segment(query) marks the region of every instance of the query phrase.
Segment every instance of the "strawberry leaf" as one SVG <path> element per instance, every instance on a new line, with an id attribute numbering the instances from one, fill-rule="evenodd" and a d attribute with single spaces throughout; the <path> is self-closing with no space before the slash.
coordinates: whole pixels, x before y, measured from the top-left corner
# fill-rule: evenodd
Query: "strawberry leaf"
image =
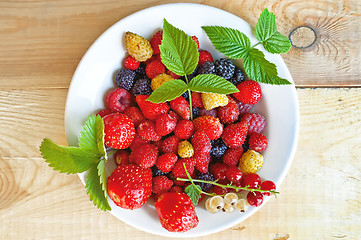
<path id="1" fill-rule="evenodd" d="M 224 94 L 231 94 L 240 91 L 232 83 L 221 77 L 213 74 L 200 74 L 192 79 L 188 85 L 190 90 L 192 91 L 203 92 L 211 93 Z"/>
<path id="2" fill-rule="evenodd" d="M 187 84 L 184 81 L 176 79 L 164 83 L 153 92 L 152 93 L 146 100 L 155 103 L 159 103 L 172 100 L 182 95 L 188 88 Z"/>
<path id="3" fill-rule="evenodd" d="M 198 185 L 191 184 L 184 189 L 185 193 L 189 196 L 191 200 L 194 205 L 197 205 L 199 200 L 200 199 L 202 190 L 200 186 Z"/>

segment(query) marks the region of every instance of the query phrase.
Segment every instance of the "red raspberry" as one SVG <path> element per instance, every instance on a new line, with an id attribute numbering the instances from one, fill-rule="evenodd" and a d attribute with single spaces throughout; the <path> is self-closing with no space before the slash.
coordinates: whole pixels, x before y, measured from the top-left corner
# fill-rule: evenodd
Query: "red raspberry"
<path id="1" fill-rule="evenodd" d="M 164 64 L 160 61 L 159 60 L 155 60 L 151 62 L 146 66 L 145 72 L 146 70 L 146 76 L 147 74 L 148 78 L 152 79 L 158 75 L 165 73 L 165 68 Z"/>
<path id="2" fill-rule="evenodd" d="M 125 109 L 133 104 L 131 95 L 127 90 L 120 88 L 116 88 L 107 93 L 105 99 L 105 104 L 107 108 L 114 112 L 123 112 Z"/>
<path id="3" fill-rule="evenodd" d="M 170 105 L 171 109 L 172 109 L 179 115 L 184 119 L 188 120 L 189 118 L 190 120 L 190 107 L 188 101 L 182 96 L 180 96 L 170 101 Z"/>
<path id="4" fill-rule="evenodd" d="M 129 147 L 133 140 L 135 135 L 135 130 L 133 122 L 125 115 L 120 113 L 113 113 L 108 115 L 103 118 L 104 126 L 104 131 L 105 135 L 104 140 L 105 146 L 110 147 L 117 149 L 124 149 Z"/>
<path id="5" fill-rule="evenodd" d="M 164 136 L 172 132 L 175 128 L 177 124 L 177 120 L 166 113 L 165 113 L 161 115 L 156 119 L 156 127 L 155 129 L 157 133 L 161 136 Z"/>
<path id="6" fill-rule="evenodd" d="M 130 55 L 126 57 L 124 61 L 124 67 L 130 69 L 130 70 L 134 70 L 138 69 L 138 68 L 140 64 L 140 62 L 136 60 L 131 56 Z"/>
<path id="7" fill-rule="evenodd" d="M 182 159 L 179 159 L 175 164 L 172 170 L 172 173 L 175 177 L 180 178 L 187 178 L 187 176 L 184 169 L 183 163 L 185 163 L 185 168 L 186 166 L 187 171 L 190 175 L 193 174 L 195 166 L 195 159 L 193 158 L 186 158 Z"/>
<path id="8" fill-rule="evenodd" d="M 107 115 L 111 114 L 112 112 L 113 114 L 113 111 L 109 109 L 103 109 L 99 111 L 95 114 L 98 115 L 103 118 L 104 117 Z"/>
<path id="9" fill-rule="evenodd" d="M 135 126 L 135 127 L 140 126 L 138 125 L 146 120 L 140 109 L 137 107 L 129 107 L 125 109 L 124 114 L 128 116 L 133 122 Z"/>
<path id="10" fill-rule="evenodd" d="M 218 116 L 220 120 L 221 123 L 226 124 L 230 124 L 238 120 L 239 114 L 239 110 L 237 105 L 235 101 L 230 97 L 228 97 L 229 101 L 227 105 L 223 107 L 219 107 L 218 110 Z"/>
<path id="11" fill-rule="evenodd" d="M 145 144 L 150 142 L 150 140 L 143 139 L 140 135 L 136 133 L 132 142 L 130 146 L 131 151 L 133 151 L 141 145 Z"/>
<path id="12" fill-rule="evenodd" d="M 207 135 L 210 140 L 214 140 L 219 138 L 222 134 L 223 130 L 223 126 L 220 122 L 219 119 L 211 116 L 203 116 L 196 118 L 193 122 L 194 125 L 196 130 L 203 130 Z"/>
<path id="13" fill-rule="evenodd" d="M 227 146 L 231 148 L 234 148 L 241 147 L 244 142 L 246 139 L 248 128 L 248 122 L 244 121 L 241 121 L 241 122 L 229 125 L 225 128 L 223 133 L 221 137 L 226 145 Z"/>
<path id="14" fill-rule="evenodd" d="M 200 45 L 199 47 L 199 39 L 195 36 L 191 36 L 191 38 L 195 41 L 197 45 L 197 49 L 199 49 Z"/>
<path id="15" fill-rule="evenodd" d="M 246 113 L 250 113 L 249 112 L 251 109 L 253 105 L 245 104 L 240 101 L 236 99 L 235 100 L 236 102 L 239 110 L 239 114 L 242 115 Z"/>
<path id="16" fill-rule="evenodd" d="M 150 96 L 146 95 L 139 95 L 136 97 L 136 101 L 140 108 L 143 114 L 146 118 L 154 121 L 160 115 L 164 113 L 167 113 L 169 109 L 169 107 L 167 103 L 153 103 L 149 101 L 146 101 L 146 99 Z"/>
<path id="17" fill-rule="evenodd" d="M 199 116 L 212 116 L 216 118 L 218 117 L 217 109 L 213 108 L 215 109 L 207 110 L 203 108 L 200 108 L 199 111 Z"/>
<path id="18" fill-rule="evenodd" d="M 130 163 L 134 163 L 141 167 L 145 168 L 149 168 L 155 165 L 156 161 L 158 157 L 158 151 L 156 147 L 154 145 L 150 144 L 144 144 L 133 150 L 129 157 L 129 161 Z"/>
<path id="19" fill-rule="evenodd" d="M 206 50 L 199 50 L 199 60 L 198 65 L 200 66 L 206 62 L 209 61 L 209 62 L 213 62 L 213 58 L 211 54 L 211 53 Z"/>
<path id="20" fill-rule="evenodd" d="M 184 192 L 183 188 L 179 186 L 174 185 L 170 188 L 169 192 L 171 192 L 184 193 Z"/>
<path id="21" fill-rule="evenodd" d="M 200 130 L 195 132 L 191 141 L 192 145 L 194 149 L 195 154 L 203 155 L 204 154 L 210 154 L 211 148 L 211 144 L 210 140 L 206 134 L 203 130 Z"/>
<path id="22" fill-rule="evenodd" d="M 265 127 L 266 125 L 266 118 L 258 113 L 248 113 L 244 115 L 243 115 L 241 119 L 241 121 L 246 121 L 249 123 L 249 127 L 248 132 L 251 133 L 255 132 L 257 133 L 261 133 Z"/>
<path id="23" fill-rule="evenodd" d="M 201 96 L 201 93 L 197 92 L 191 92 L 192 106 L 192 107 L 197 108 L 195 107 L 204 108 Z"/>
<path id="24" fill-rule="evenodd" d="M 189 120 L 182 120 L 180 121 L 179 121 L 175 128 L 174 132 L 175 136 L 176 136 L 180 139 L 188 139 L 193 135 L 194 131 L 194 129 L 193 122 Z"/>
<path id="25" fill-rule="evenodd" d="M 210 169 L 210 171 L 216 179 L 220 179 L 221 180 L 226 179 L 226 172 L 229 167 L 228 165 L 218 162 L 214 163 Z"/>
<path id="26" fill-rule="evenodd" d="M 261 88 L 258 82 L 251 80 L 247 80 L 237 85 L 237 90 L 238 88 L 239 92 L 233 94 L 233 96 L 243 103 L 253 105 L 259 102 L 260 99 L 262 95 Z"/>
<path id="27" fill-rule="evenodd" d="M 195 153 L 194 156 L 195 162 L 196 160 L 196 164 L 195 166 L 198 171 L 202 173 L 207 173 L 208 171 L 210 159 L 210 154 L 204 154 Z"/>
<path id="28" fill-rule="evenodd" d="M 259 175 L 255 173 L 249 173 L 244 176 L 242 180 L 242 186 L 244 187 L 248 186 L 248 187 L 253 189 L 257 189 L 261 183 L 261 179 Z"/>
<path id="29" fill-rule="evenodd" d="M 260 152 L 266 150 L 267 146 L 267 138 L 263 135 L 259 133 L 251 133 L 249 136 L 249 145 L 250 149 L 254 150 L 255 151 Z"/>
<path id="30" fill-rule="evenodd" d="M 238 165 L 240 159 L 243 153 L 243 147 L 239 147 L 237 148 L 231 148 L 227 149 L 227 150 L 223 157 L 223 163 L 224 163 L 230 166 L 234 166 Z"/>
<path id="31" fill-rule="evenodd" d="M 180 77 L 180 76 L 167 69 L 166 73 L 172 77 L 174 79 L 179 79 Z"/>
<path id="32" fill-rule="evenodd" d="M 156 127 L 154 123 L 150 121 L 147 120 L 139 125 L 137 129 L 137 133 L 144 139 L 152 141 L 158 141 L 162 138 L 161 137 L 156 131 Z"/>
<path id="33" fill-rule="evenodd" d="M 239 170 L 237 166 L 228 166 L 228 167 L 226 171 L 226 178 L 231 182 L 235 184 L 240 184 L 242 179 L 243 174 L 242 173 L 240 169 Z"/>
<path id="34" fill-rule="evenodd" d="M 164 139 L 162 142 L 161 148 L 161 152 L 166 153 L 172 153 L 177 154 L 178 150 L 178 147 L 180 140 L 174 135 Z"/>
<path id="35" fill-rule="evenodd" d="M 265 181 L 264 180 L 261 184 L 261 189 L 264 190 L 269 190 L 267 191 L 275 190 L 276 188 L 276 186 L 274 182 L 269 180 Z M 262 194 L 266 196 L 270 196 L 273 194 L 270 192 L 263 192 Z"/>
<path id="36" fill-rule="evenodd" d="M 248 192 L 247 196 L 247 200 L 250 206 L 257 207 L 259 207 L 263 202 L 263 196 L 260 192 L 256 191 L 254 192 Z"/>
<path id="37" fill-rule="evenodd" d="M 169 191 L 173 184 L 173 181 L 167 178 L 167 177 L 163 175 L 161 176 L 157 176 L 152 179 L 152 192 L 158 194 L 162 194 Z"/>
<path id="38" fill-rule="evenodd" d="M 113 156 L 115 161 L 117 165 L 124 165 L 129 163 L 129 151 L 122 149 L 117 150 L 114 154 L 114 156 Z"/>
<path id="39" fill-rule="evenodd" d="M 164 31 L 160 30 L 156 32 L 152 37 L 150 41 L 151 47 L 152 45 L 153 53 L 154 54 L 159 54 L 160 52 L 159 46 L 161 43 L 163 32 Z"/>
<path id="40" fill-rule="evenodd" d="M 156 167 L 161 171 L 165 173 L 166 173 L 170 172 L 176 162 L 178 158 L 176 154 L 172 153 L 165 153 L 162 155 L 160 155 L 156 161 Z"/>

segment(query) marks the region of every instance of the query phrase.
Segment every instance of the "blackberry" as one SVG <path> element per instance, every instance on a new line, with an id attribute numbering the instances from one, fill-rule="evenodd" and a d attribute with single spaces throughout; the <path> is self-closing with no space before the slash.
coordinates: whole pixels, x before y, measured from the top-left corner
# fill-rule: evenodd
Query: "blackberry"
<path id="1" fill-rule="evenodd" d="M 215 68 L 215 64 L 213 62 L 209 62 L 207 61 L 198 68 L 197 74 L 215 74 L 216 72 Z"/>
<path id="2" fill-rule="evenodd" d="M 211 141 L 212 146 L 210 154 L 213 159 L 220 160 L 223 156 L 225 153 L 227 149 L 227 147 L 221 138 L 214 140 Z"/>
<path id="3" fill-rule="evenodd" d="M 233 77 L 235 69 L 235 66 L 231 60 L 223 58 L 220 59 L 215 61 L 216 74 L 221 77 L 226 78 L 224 79 L 229 80 Z"/>
<path id="4" fill-rule="evenodd" d="M 166 175 L 168 174 L 161 171 L 160 171 L 155 165 L 151 167 L 152 172 L 153 176 L 154 177 L 159 176 Z"/>
<path id="5" fill-rule="evenodd" d="M 249 142 L 249 136 L 248 134 L 245 140 L 245 141 L 242 146 L 243 150 L 243 152 L 245 152 L 250 149 Z"/>
<path id="6" fill-rule="evenodd" d="M 236 86 L 245 80 L 245 78 L 244 74 L 242 70 L 236 67 L 234 73 L 233 77 L 229 80 L 230 82 Z"/>
<path id="7" fill-rule="evenodd" d="M 192 81 L 190 80 L 197 75 L 198 67 L 199 66 L 197 66 L 194 71 L 194 72 L 188 75 L 187 76 L 188 81 Z M 183 76 L 180 78 L 185 81 L 185 77 Z"/>
<path id="8" fill-rule="evenodd" d="M 147 78 L 144 78 L 137 80 L 134 85 L 132 89 L 132 92 L 135 97 L 139 95 L 150 95 L 152 92 L 151 85 L 150 87 L 151 81 L 151 80 Z"/>
<path id="9" fill-rule="evenodd" d="M 145 63 L 141 62 L 139 66 L 135 71 L 136 74 L 135 79 L 135 80 L 139 79 L 144 78 L 146 77 L 146 73 L 145 69 L 146 67 Z"/>
<path id="10" fill-rule="evenodd" d="M 133 71 L 129 69 L 124 68 L 119 71 L 115 77 L 115 81 L 118 87 L 126 90 L 130 90 L 132 88 L 134 81 L 135 75 L 136 75 L 135 71 Z"/>
<path id="11" fill-rule="evenodd" d="M 215 181 L 215 177 L 210 173 L 209 172 L 205 173 L 198 172 L 195 179 L 209 181 Z M 208 192 L 206 191 L 210 191 L 213 186 L 214 185 L 207 183 L 201 183 L 198 182 L 194 184 L 201 186 L 202 191 Z"/>
<path id="12" fill-rule="evenodd" d="M 180 96 L 183 96 L 188 102 L 189 98 L 189 93 L 190 92 L 186 91 Z"/>
<path id="13" fill-rule="evenodd" d="M 197 106 L 196 108 L 192 108 L 193 119 L 197 118 L 198 116 L 199 118 L 199 109 Z"/>

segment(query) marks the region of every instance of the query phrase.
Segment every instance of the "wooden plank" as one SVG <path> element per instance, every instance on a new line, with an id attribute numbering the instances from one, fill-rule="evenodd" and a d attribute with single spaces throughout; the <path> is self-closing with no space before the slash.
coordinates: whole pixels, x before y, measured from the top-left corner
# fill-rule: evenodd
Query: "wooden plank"
<path id="1" fill-rule="evenodd" d="M 245 221 L 227 230 L 206 237 L 196 238 L 213 240 L 220 239 L 337 239 L 341 238 L 355 240 L 361 235 L 360 223 L 361 219 L 361 192 L 359 188 L 361 177 L 361 164 L 359 160 L 361 140 L 361 97 L 359 88 L 343 88 L 303 89 L 297 89 L 300 105 L 301 121 L 299 144 L 293 164 L 284 182 L 279 189 L 281 193 L 277 199 L 272 199 L 255 214 Z M 49 137 L 61 144 L 65 144 L 63 121 L 64 104 L 66 96 L 66 89 L 45 89 L 41 90 L 18 90 L 0 91 L 0 178 L 0 236 L 4 239 L 103 239 L 159 239 L 159 237 L 137 230 L 118 220 L 109 214 L 98 211 L 89 200 L 81 183 L 76 175 L 61 174 L 52 170 L 39 155 L 38 148 L 42 137 Z"/>
<path id="2" fill-rule="evenodd" d="M 114 0 L 102 1 L 97 0 L 83 1 L 68 0 L 64 1 L 51 1 L 0 1 L 0 8 L 0 28 L 2 43 L 0 47 L 0 89 L 51 87 L 68 87 L 73 73 L 78 63 L 85 52 L 101 33 L 122 18 L 139 10 L 152 6 L 177 1 L 150 1 L 140 0 L 127 2 Z M 317 42 L 310 47 L 305 49 L 292 48 L 290 52 L 283 56 L 298 86 L 361 86 L 361 46 L 359 42 L 361 38 L 361 6 L 358 0 L 339 1 L 287 0 L 271 0 L 255 2 L 253 0 L 231 1 L 214 0 L 212 1 L 185 1 L 189 2 L 200 3 L 223 9 L 236 15 L 247 21 L 254 27 L 259 15 L 263 8 L 268 7 L 276 16 L 280 32 L 288 36 L 294 28 L 305 25 L 314 29 L 317 34 Z"/>

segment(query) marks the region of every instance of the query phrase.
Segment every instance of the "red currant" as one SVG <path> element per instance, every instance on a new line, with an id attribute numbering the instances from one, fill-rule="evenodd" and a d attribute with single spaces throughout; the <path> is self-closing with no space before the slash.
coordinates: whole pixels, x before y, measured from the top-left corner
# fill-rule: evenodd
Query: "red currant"
<path id="1" fill-rule="evenodd" d="M 242 173 L 240 169 L 237 168 L 239 167 L 233 166 L 229 166 L 227 170 L 226 171 L 226 178 L 233 183 L 240 183 L 242 179 L 243 174 Z"/>
<path id="2" fill-rule="evenodd" d="M 226 179 L 226 173 L 228 166 L 225 164 L 217 162 L 218 163 L 216 163 L 212 166 L 211 167 L 210 171 L 214 176 L 216 179 L 220 179 L 221 180 Z"/>
<path id="3" fill-rule="evenodd" d="M 263 202 L 263 196 L 260 192 L 254 191 L 256 192 L 249 192 L 247 195 L 247 200 L 250 205 L 256 207 L 260 206 Z"/>
<path id="4" fill-rule="evenodd" d="M 263 190 L 272 191 L 270 190 L 275 190 L 276 188 L 276 187 L 275 183 L 269 180 L 262 182 L 261 185 L 261 189 Z M 262 194 L 266 196 L 269 196 L 273 194 L 270 192 L 263 192 Z"/>
<path id="5" fill-rule="evenodd" d="M 261 183 L 261 179 L 258 174 L 254 173 L 250 173 L 250 174 L 245 175 L 242 180 L 242 185 L 243 187 L 248 186 L 253 189 L 257 189 Z"/>

